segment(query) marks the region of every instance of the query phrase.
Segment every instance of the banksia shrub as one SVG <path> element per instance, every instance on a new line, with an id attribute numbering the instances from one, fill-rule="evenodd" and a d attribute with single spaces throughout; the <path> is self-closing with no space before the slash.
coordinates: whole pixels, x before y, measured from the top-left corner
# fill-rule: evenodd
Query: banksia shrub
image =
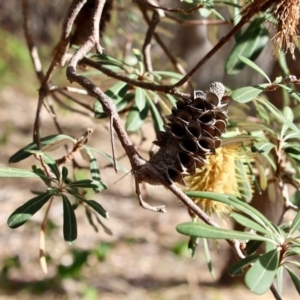
<path id="1" fill-rule="evenodd" d="M 201 168 L 205 165 L 208 155 L 215 154 L 216 149 L 221 146 L 221 134 L 225 131 L 227 123 L 227 108 L 228 104 L 222 102 L 224 95 L 225 89 L 222 83 L 213 82 L 205 92 L 197 90 L 195 91 L 192 99 L 183 97 L 182 100 L 177 102 L 177 108 L 173 107 L 171 115 L 167 116 L 169 122 L 164 126 L 165 130 L 157 132 L 156 139 L 153 143 L 160 147 L 159 151 L 151 158 L 150 163 L 165 175 L 167 181 L 171 184 L 175 182 L 185 185 L 184 178 L 186 176 L 195 174 L 197 168 Z"/>

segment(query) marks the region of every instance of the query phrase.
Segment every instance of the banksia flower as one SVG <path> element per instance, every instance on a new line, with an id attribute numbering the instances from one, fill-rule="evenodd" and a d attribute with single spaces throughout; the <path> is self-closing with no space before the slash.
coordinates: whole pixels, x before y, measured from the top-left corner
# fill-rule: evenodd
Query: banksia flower
<path id="1" fill-rule="evenodd" d="M 191 191 L 204 191 L 217 193 L 234 195 L 243 198 L 241 187 L 242 183 L 248 183 L 251 192 L 252 187 L 249 183 L 248 168 L 243 162 L 245 162 L 245 154 L 243 148 L 238 144 L 232 144 L 216 150 L 216 155 L 209 156 L 206 165 L 201 169 L 197 169 L 195 174 L 186 178 L 187 186 L 186 190 Z M 210 214 L 215 212 L 218 214 L 227 214 L 231 212 L 231 207 L 220 202 L 210 200 L 210 199 L 197 198 L 193 201 L 198 204 L 203 210 Z M 241 162 L 241 164 L 237 164 L 237 162 Z"/>
<path id="2" fill-rule="evenodd" d="M 227 103 L 222 103 L 222 99 L 224 95 L 225 89 L 222 83 L 216 82 L 210 85 L 207 91 L 195 91 L 192 99 L 184 98 L 177 102 L 177 108 L 173 107 L 171 115 L 167 116 L 169 122 L 164 127 L 166 131 L 157 132 L 156 139 L 153 143 L 160 147 L 159 151 L 148 161 L 157 168 L 165 177 L 169 184 L 176 182 L 185 185 L 184 177 L 195 174 L 197 168 L 201 168 L 206 164 L 208 156 L 216 153 L 216 149 L 221 146 L 221 134 L 225 131 L 227 123 Z"/>

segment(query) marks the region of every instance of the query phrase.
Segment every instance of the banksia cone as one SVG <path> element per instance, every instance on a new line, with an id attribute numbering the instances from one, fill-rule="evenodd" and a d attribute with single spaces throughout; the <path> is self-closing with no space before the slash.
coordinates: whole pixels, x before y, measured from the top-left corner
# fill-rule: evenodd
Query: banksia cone
<path id="1" fill-rule="evenodd" d="M 195 174 L 197 168 L 202 168 L 205 164 L 207 159 L 207 155 L 215 154 L 215 150 L 221 146 L 221 134 L 225 131 L 227 123 L 227 103 L 222 103 L 222 99 L 224 95 L 225 89 L 222 83 L 213 82 L 205 92 L 197 90 L 194 93 L 193 99 L 185 98 L 177 102 L 177 108 L 173 107 L 171 115 L 167 116 L 168 122 L 164 127 L 166 131 L 159 131 L 156 135 L 156 139 L 153 143 L 160 147 L 159 151 L 148 161 L 157 168 L 166 178 L 169 183 L 177 182 L 181 184 L 185 185 L 184 178 L 186 176 Z"/>

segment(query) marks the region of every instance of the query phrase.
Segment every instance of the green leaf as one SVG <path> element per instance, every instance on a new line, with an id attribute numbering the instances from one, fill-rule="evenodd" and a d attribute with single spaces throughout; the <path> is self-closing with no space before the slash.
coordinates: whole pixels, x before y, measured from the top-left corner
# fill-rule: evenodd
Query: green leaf
<path id="1" fill-rule="evenodd" d="M 248 232 L 243 232 L 214 227 L 203 223 L 187 222 L 189 223 L 183 223 L 176 226 L 176 230 L 180 233 L 190 236 L 206 238 L 215 239 L 236 239 L 245 241 L 246 240 L 254 240 L 267 241 L 274 242 L 269 239 L 265 237 L 261 236 Z"/>
<path id="2" fill-rule="evenodd" d="M 215 193 L 210 192 L 190 191 L 185 193 L 187 194 L 186 195 L 193 198 L 202 198 L 209 199 L 227 204 L 232 206 L 238 210 L 241 211 L 246 214 L 259 224 L 265 228 L 277 234 L 277 232 L 273 227 L 271 222 L 262 214 L 254 208 L 252 207 L 248 204 L 244 202 L 233 196 Z"/>
<path id="3" fill-rule="evenodd" d="M 73 188 L 98 188 L 98 182 L 93 181 L 88 179 L 85 179 L 81 180 L 75 181 L 68 183 L 68 187 L 69 186 Z"/>
<path id="4" fill-rule="evenodd" d="M 209 248 L 208 241 L 206 238 L 203 238 L 203 244 L 204 250 L 206 261 L 210 274 L 211 274 L 212 278 L 216 278 L 215 273 L 212 262 Z"/>
<path id="5" fill-rule="evenodd" d="M 260 86 L 250 86 L 244 87 L 234 90 L 231 96 L 233 100 L 239 103 L 246 103 L 251 101 L 254 99 L 264 91 L 264 89 L 261 84 Z"/>
<path id="6" fill-rule="evenodd" d="M 163 126 L 164 124 L 160 114 L 152 100 L 148 94 L 146 94 L 147 98 L 148 98 L 148 102 L 150 105 L 151 112 L 152 118 L 153 124 L 154 122 L 154 127 L 156 132 L 165 130 L 164 129 Z"/>
<path id="7" fill-rule="evenodd" d="M 63 166 L 62 169 L 62 180 L 64 183 L 67 178 L 68 174 L 68 169 L 67 168 Z"/>
<path id="8" fill-rule="evenodd" d="M 108 213 L 99 203 L 94 200 L 86 200 L 80 199 L 92 208 L 97 212 L 103 217 L 107 219 L 109 218 L 109 214 Z"/>
<path id="9" fill-rule="evenodd" d="M 239 56 L 243 56 L 253 61 L 258 57 L 264 48 L 269 39 L 268 31 L 263 24 L 264 18 L 255 18 L 245 31 L 244 33 L 240 35 L 226 62 L 225 69 L 227 74 L 233 75 L 238 73 L 245 67 L 245 63 L 241 62 L 238 58 Z"/>
<path id="10" fill-rule="evenodd" d="M 278 294 L 282 297 L 283 283 L 283 272 L 284 268 L 285 267 L 281 266 L 277 269 L 276 275 L 277 289 Z"/>
<path id="11" fill-rule="evenodd" d="M 235 162 L 236 168 L 237 177 L 239 178 L 238 185 L 242 200 L 248 203 L 251 202 L 252 198 L 253 198 L 252 187 L 249 179 L 249 175 L 246 170 L 244 164 L 246 162 L 244 162 L 240 160 L 236 160 Z M 248 165 L 248 167 L 250 171 L 250 167 Z M 250 162 L 247 164 L 250 165 Z"/>
<path id="12" fill-rule="evenodd" d="M 77 223 L 75 214 L 72 206 L 70 202 L 67 197 L 63 194 L 62 193 L 63 205 L 63 228 L 64 240 L 70 242 L 72 242 L 76 240 L 77 236 Z"/>
<path id="13" fill-rule="evenodd" d="M 195 237 L 190 237 L 188 244 L 188 249 L 190 253 L 192 258 L 194 258 L 196 253 L 197 248 L 199 243 L 199 238 Z"/>
<path id="14" fill-rule="evenodd" d="M 41 177 L 40 175 L 35 172 L 27 170 L 15 168 L 0 168 L 0 177 L 9 178 L 7 177 L 18 178 L 37 178 Z"/>
<path id="15" fill-rule="evenodd" d="M 57 134 L 59 135 L 51 135 L 40 139 L 41 148 L 50 151 L 50 147 L 54 147 L 55 148 L 61 145 L 66 143 L 68 141 L 72 141 L 72 142 L 76 141 L 76 140 L 69 136 L 61 134 Z M 30 143 L 18 151 L 10 157 L 9 162 L 11 163 L 15 163 L 20 161 L 32 155 L 33 154 L 28 151 L 33 150 L 38 150 L 36 144 L 34 143 Z"/>
<path id="16" fill-rule="evenodd" d="M 300 163 L 300 147 L 298 146 L 293 145 L 286 147 L 285 150 L 286 153 L 297 162 Z"/>
<path id="17" fill-rule="evenodd" d="M 269 78 L 265 72 L 259 67 L 254 62 L 247 58 L 242 56 L 239 56 L 238 59 L 239 59 L 244 63 L 259 73 L 266 78 L 269 83 L 271 83 L 271 82 Z"/>
<path id="18" fill-rule="evenodd" d="M 109 162 L 110 162 L 112 166 L 113 164 L 113 158 L 109 155 L 104 152 L 94 148 L 89 147 L 85 145 L 82 147 L 87 148 L 91 151 L 99 154 Z M 116 163 L 119 170 L 120 170 L 125 173 L 128 173 L 128 170 L 121 164 L 117 161 Z"/>
<path id="19" fill-rule="evenodd" d="M 248 256 L 252 255 L 253 254 L 260 248 L 263 243 L 262 241 L 250 241 L 248 242 L 247 242 L 245 251 Z"/>
<path id="20" fill-rule="evenodd" d="M 10 228 L 16 228 L 22 225 L 28 221 L 36 212 L 42 208 L 42 206 L 53 196 L 49 193 L 47 192 L 33 198 L 25 203 L 21 206 L 16 209 L 9 217 L 7 223 Z"/>
<path id="21" fill-rule="evenodd" d="M 135 132 L 139 130 L 141 128 L 145 121 L 147 117 L 149 109 L 149 107 L 147 104 L 144 109 L 140 112 L 135 102 L 127 118 L 126 125 L 126 130 L 130 132 Z"/>
<path id="22" fill-rule="evenodd" d="M 292 235 L 298 231 L 300 227 L 300 210 L 296 215 L 292 223 L 291 228 L 289 234 L 290 235 Z"/>
<path id="23" fill-rule="evenodd" d="M 96 182 L 98 183 L 98 187 L 93 189 L 97 193 L 102 191 L 102 190 L 107 188 L 107 187 L 101 180 L 100 171 L 98 163 L 96 158 L 95 158 L 93 153 L 89 148 L 85 147 L 86 148 L 83 148 L 86 152 L 90 160 L 90 168 L 91 176 L 93 180 L 94 184 Z"/>
<path id="24" fill-rule="evenodd" d="M 300 296 L 300 280 L 299 278 L 294 271 L 293 271 L 285 265 L 285 267 L 289 274 L 291 278 L 298 293 Z"/>
<path id="25" fill-rule="evenodd" d="M 259 98 L 258 97 L 257 101 L 264 105 L 273 115 L 276 119 L 284 124 L 299 134 L 300 134 L 300 132 L 296 125 L 285 118 L 283 114 L 271 103 L 268 100 Z"/>
<path id="26" fill-rule="evenodd" d="M 257 142 L 259 143 L 255 143 L 251 148 L 252 152 L 257 152 L 262 154 L 266 154 L 270 152 L 274 147 L 275 149 L 275 145 L 271 143 L 265 142 Z"/>
<path id="27" fill-rule="evenodd" d="M 87 200 L 81 196 L 76 193 L 71 194 L 78 199 L 82 201 L 88 205 L 101 215 L 103 217 L 107 219 L 109 218 L 109 215 L 107 211 L 97 202 L 93 200 Z"/>
<path id="28" fill-rule="evenodd" d="M 169 77 L 174 78 L 178 80 L 180 80 L 184 77 L 183 76 L 182 74 L 168 71 L 155 71 L 152 73 L 168 77 L 169 79 Z"/>
<path id="29" fill-rule="evenodd" d="M 275 277 L 279 262 L 280 250 L 276 248 L 260 256 L 258 259 L 246 274 L 245 279 L 245 283 L 250 290 L 257 294 L 263 294 L 267 292 L 271 286 Z"/>
<path id="30" fill-rule="evenodd" d="M 60 172 L 56 162 L 52 157 L 41 151 L 37 150 L 29 150 L 29 152 L 40 155 L 43 157 L 44 162 L 48 165 L 55 176 L 55 178 L 59 180 L 60 178 Z"/>
<path id="31" fill-rule="evenodd" d="M 244 268 L 248 266 L 253 263 L 253 262 L 259 258 L 259 255 L 252 255 L 243 259 L 232 265 L 228 268 L 228 272 L 230 276 L 234 277 L 235 276 L 239 276 L 243 274 L 244 272 Z"/>
<path id="32" fill-rule="evenodd" d="M 247 228 L 252 229 L 259 232 L 266 234 L 270 233 L 270 232 L 252 220 L 248 218 L 243 215 L 236 212 L 232 212 L 230 215 L 235 221 Z"/>
<path id="33" fill-rule="evenodd" d="M 145 94 L 145 92 L 142 88 L 136 87 L 135 92 L 135 102 L 136 106 L 140 112 L 144 110 L 146 105 L 147 105 Z"/>

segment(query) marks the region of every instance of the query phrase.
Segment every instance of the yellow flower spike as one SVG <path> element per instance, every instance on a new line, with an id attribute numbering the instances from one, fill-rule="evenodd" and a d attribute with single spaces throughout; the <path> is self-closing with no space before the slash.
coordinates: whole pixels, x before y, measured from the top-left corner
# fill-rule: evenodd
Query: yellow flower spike
<path id="1" fill-rule="evenodd" d="M 241 177 L 238 172 L 236 161 L 240 161 L 245 162 L 245 154 L 243 148 L 237 144 L 232 144 L 216 150 L 216 154 L 208 157 L 207 162 L 202 169 L 197 169 L 194 175 L 186 177 L 185 179 L 187 186 L 187 191 L 204 191 L 225 194 L 229 194 L 241 197 L 240 183 L 245 180 L 249 180 L 249 178 Z M 193 201 L 198 204 L 203 210 L 210 214 L 215 212 L 219 215 L 224 214 L 229 214 L 231 211 L 231 207 L 225 204 L 207 199 L 197 198 Z M 247 164 L 238 164 L 244 168 L 245 168 L 244 173 L 249 173 Z"/>

